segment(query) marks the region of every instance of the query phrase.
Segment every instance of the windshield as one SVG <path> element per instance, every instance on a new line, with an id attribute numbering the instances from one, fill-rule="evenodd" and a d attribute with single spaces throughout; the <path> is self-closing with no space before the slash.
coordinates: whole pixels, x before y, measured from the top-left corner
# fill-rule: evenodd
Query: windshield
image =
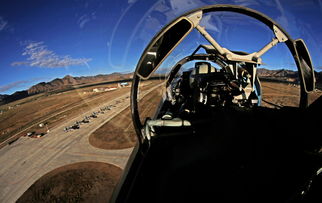
<path id="1" fill-rule="evenodd" d="M 130 104 L 130 93 L 133 75 L 141 55 L 156 33 L 173 20 L 189 10 L 215 3 L 207 0 L 186 1 L 176 0 L 143 1 L 139 0 L 97 1 L 80 0 L 64 1 L 44 1 L 32 0 L 24 2 L 16 0 L 3 0 L 0 7 L 0 187 L 0 202 L 99 201 L 109 200 L 125 168 L 134 147 L 138 142 L 132 122 Z M 322 19 L 322 9 L 320 1 L 258 1 L 223 0 L 215 2 L 244 6 L 258 10 L 278 22 L 294 39 L 303 38 L 310 52 L 316 76 L 316 90 L 308 96 L 311 103 L 321 96 L 322 38 L 322 22 L 317 19 Z M 299 81 L 295 63 L 285 44 L 281 43 L 274 47 L 262 57 L 264 63 L 257 68 L 263 92 L 261 105 L 270 108 L 280 108 L 286 106 L 299 107 Z M 206 14 L 200 23 L 218 42 L 221 46 L 233 51 L 242 51 L 250 53 L 257 51 L 270 41 L 274 35 L 268 28 L 252 18 L 228 12 L 219 12 L 215 14 Z M 169 73 L 175 64 L 184 57 L 188 56 L 201 44 L 210 44 L 194 28 L 163 62 L 163 56 L 158 60 L 161 64 L 150 80 L 139 79 L 138 109 L 142 124 L 148 118 L 153 118 L 159 110 L 159 104 L 167 98 L 166 80 Z M 175 81 L 196 65 L 197 60 L 186 63 L 178 73 Z M 215 70 L 223 68 L 214 63 L 210 64 Z M 198 53 L 206 53 L 201 48 Z"/>
<path id="2" fill-rule="evenodd" d="M 258 76 L 261 80 L 263 88 L 262 105 L 267 107 L 278 108 L 285 106 L 291 106 L 295 107 L 299 106 L 300 98 L 299 78 L 297 72 L 297 67 L 291 53 L 284 43 L 279 43 L 274 47 L 262 56 L 263 64 L 257 66 L 258 72 Z M 201 20 L 200 25 L 205 27 L 208 33 L 223 47 L 233 51 L 241 51 L 247 53 L 252 53 L 258 51 L 274 37 L 274 33 L 266 26 L 253 18 L 240 14 L 228 12 L 218 12 L 214 13 L 205 14 Z M 168 75 L 177 62 L 183 58 L 192 54 L 199 45 L 209 45 L 209 43 L 195 28 L 174 50 L 165 60 L 156 71 L 156 73 Z M 181 73 L 188 69 L 194 68 L 195 60 L 184 65 L 180 70 Z M 204 49 L 199 49 L 198 54 L 206 54 Z M 314 94 L 311 98 L 317 98 L 318 94 Z M 274 81 L 279 81 L 280 84 L 274 83 Z"/>

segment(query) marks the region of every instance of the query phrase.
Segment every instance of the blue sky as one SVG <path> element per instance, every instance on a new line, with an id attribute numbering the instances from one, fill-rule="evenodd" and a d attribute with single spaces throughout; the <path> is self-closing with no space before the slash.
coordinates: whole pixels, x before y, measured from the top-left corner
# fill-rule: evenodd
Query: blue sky
<path id="1" fill-rule="evenodd" d="M 260 11 L 274 19 L 288 31 L 293 38 L 303 38 L 306 42 L 311 53 L 314 67 L 322 67 L 322 20 L 322 0 L 309 0 L 305 1 L 297 0 L 274 0 L 270 1 L 262 0 L 219 0 L 215 1 L 203 0 L 119 0 L 115 1 L 83 0 L 0 0 L 0 94 L 10 94 L 16 91 L 26 89 L 39 82 L 50 80 L 67 75 L 80 76 L 103 74 L 115 72 L 132 72 L 138 60 L 144 49 L 156 32 L 174 18 L 189 10 L 200 6 L 217 3 L 236 4 L 246 6 Z M 205 17 L 203 23 L 209 26 L 209 31 L 223 46 L 233 49 L 255 51 L 271 39 L 272 35 L 266 31 L 263 27 L 248 19 L 240 21 L 239 17 L 228 15 Z M 262 59 L 272 68 L 290 68 L 292 63 L 284 46 L 275 49 Z M 186 46 L 191 49 L 204 40 L 196 36 L 194 43 L 184 42 Z M 176 53 L 182 53 L 179 46 Z M 247 43 L 253 40 L 254 43 Z"/>

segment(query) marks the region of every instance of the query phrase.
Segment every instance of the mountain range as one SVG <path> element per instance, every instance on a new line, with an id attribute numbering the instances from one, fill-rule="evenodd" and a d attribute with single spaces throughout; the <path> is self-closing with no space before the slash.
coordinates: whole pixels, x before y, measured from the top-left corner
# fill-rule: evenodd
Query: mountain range
<path id="1" fill-rule="evenodd" d="M 286 82 L 299 83 L 298 71 L 289 70 L 283 69 L 275 70 L 271 70 L 263 68 L 258 68 L 257 71 L 258 77 L 263 80 L 267 79 L 272 80 L 274 80 Z M 315 71 L 316 87 L 320 89 L 322 88 L 322 74 L 321 70 L 320 72 Z"/>
<path id="2" fill-rule="evenodd" d="M 277 77 L 277 78 L 281 77 L 294 78 L 298 77 L 298 72 L 296 71 L 283 69 L 277 70 L 271 70 L 263 68 L 258 68 L 257 71 L 258 76 L 261 77 Z"/>
<path id="3" fill-rule="evenodd" d="M 67 75 L 63 78 L 57 78 L 49 82 L 42 82 L 35 85 L 29 88 L 28 90 L 18 91 L 10 95 L 0 95 L 0 105 L 4 104 L 24 98 L 33 95 L 41 93 L 46 93 L 50 92 L 67 90 L 76 86 L 88 85 L 98 83 L 113 81 L 127 80 L 131 79 L 133 73 L 129 73 L 125 74 L 121 73 L 114 73 L 110 74 L 102 74 L 94 76 L 89 76 L 75 77 Z M 257 73 L 260 79 L 274 81 L 282 81 L 286 82 L 299 83 L 298 76 L 298 72 L 290 70 L 283 69 L 277 70 L 271 70 L 263 68 L 257 69 Z M 322 72 L 315 72 L 316 86 L 321 89 L 322 87 Z"/>
<path id="4" fill-rule="evenodd" d="M 4 104 L 24 98 L 33 95 L 41 93 L 45 93 L 56 91 L 61 91 L 73 88 L 73 87 L 98 83 L 114 81 L 128 80 L 132 77 L 133 73 L 129 73 L 125 74 L 121 73 L 113 73 L 111 74 L 102 74 L 94 76 L 87 76 L 75 77 L 68 75 L 62 78 L 57 78 L 49 82 L 42 82 L 35 85 L 26 90 L 16 92 L 10 95 L 0 95 L 0 105 Z"/>
<path id="5" fill-rule="evenodd" d="M 125 74 L 119 73 L 114 73 L 105 75 L 102 74 L 94 76 L 89 76 L 75 77 L 68 75 L 66 75 L 63 79 L 57 78 L 49 82 L 42 82 L 37 84 L 33 86 L 27 90 L 29 95 L 31 95 L 46 92 L 61 90 L 77 85 L 90 84 L 103 82 L 112 81 L 122 80 L 126 79 L 130 79 L 132 75 L 132 73 Z"/>

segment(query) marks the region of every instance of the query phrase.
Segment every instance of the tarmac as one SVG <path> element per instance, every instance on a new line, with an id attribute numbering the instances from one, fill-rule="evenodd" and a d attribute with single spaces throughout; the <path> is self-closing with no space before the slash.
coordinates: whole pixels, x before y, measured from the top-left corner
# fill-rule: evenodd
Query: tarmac
<path id="1" fill-rule="evenodd" d="M 70 164 L 80 162 L 92 161 L 109 163 L 124 169 L 133 148 L 122 149 L 118 150 L 108 150 L 96 148 L 89 144 L 89 136 L 96 130 L 128 107 L 130 103 L 129 93 L 109 101 L 88 112 L 83 113 L 70 121 L 56 127 L 42 137 L 38 138 L 22 137 L 13 143 L 0 149 L 0 202 L 14 202 L 37 180 L 47 173 L 59 167 Z M 90 123 L 80 125 L 80 129 L 64 132 L 64 127 L 74 125 L 72 124 L 83 119 L 85 115 L 89 115 L 94 111 L 98 111 L 100 108 L 108 105 L 112 105 L 116 106 L 103 114 L 99 114 L 97 118 L 92 118 Z M 160 86 L 158 85 L 143 93 L 143 96 Z"/>

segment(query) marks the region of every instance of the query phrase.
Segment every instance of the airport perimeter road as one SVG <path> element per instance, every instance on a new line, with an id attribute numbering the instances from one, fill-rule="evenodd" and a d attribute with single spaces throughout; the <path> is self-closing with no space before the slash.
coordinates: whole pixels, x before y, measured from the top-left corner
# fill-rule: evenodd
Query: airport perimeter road
<path id="1" fill-rule="evenodd" d="M 92 110 L 81 115 L 76 118 L 53 129 L 47 134 L 40 138 L 36 138 L 22 137 L 15 142 L 0 149 L 0 202 L 15 202 L 34 182 L 47 173 L 59 167 L 69 164 L 86 161 L 95 161 L 113 164 L 123 169 L 133 148 L 117 150 L 107 150 L 95 148 L 89 144 L 89 135 L 130 105 L 129 92 Z M 77 120 L 82 120 L 85 115 L 90 115 L 93 111 L 97 111 L 103 106 L 111 105 L 115 106 L 103 114 L 99 114 L 97 118 L 92 118 L 90 123 L 82 124 L 79 129 L 68 132 L 64 132 L 64 127 L 72 125 Z M 143 93 L 144 96 L 161 85 L 158 85 L 153 88 Z"/>

